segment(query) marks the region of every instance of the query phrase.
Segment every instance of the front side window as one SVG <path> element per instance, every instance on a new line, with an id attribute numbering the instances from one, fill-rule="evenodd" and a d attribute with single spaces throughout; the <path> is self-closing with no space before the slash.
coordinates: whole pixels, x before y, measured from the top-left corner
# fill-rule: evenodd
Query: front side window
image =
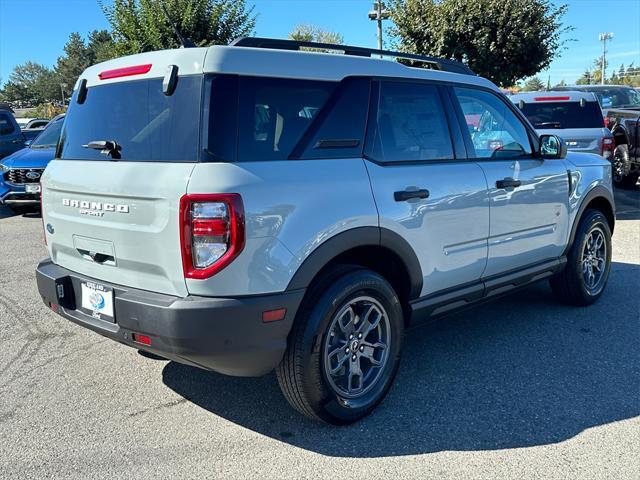
<path id="1" fill-rule="evenodd" d="M 407 82 L 382 82 L 380 86 L 375 124 L 367 140 L 369 144 L 368 155 L 372 159 L 384 162 L 437 160 L 454 159 L 453 149 L 447 120 L 437 87 L 433 85 Z"/>
<path id="2" fill-rule="evenodd" d="M 337 85 L 333 82 L 253 77 L 240 77 L 238 93 L 239 97 L 238 114 L 239 125 L 238 140 L 238 160 L 245 161 L 286 160 L 309 127 L 317 114 L 326 102 Z"/>
<path id="3" fill-rule="evenodd" d="M 475 152 L 475 158 L 517 158 L 526 157 L 532 155 L 532 150 L 526 127 L 507 105 L 496 96 L 490 93 L 475 89 L 463 88 L 453 88 L 459 102 Z"/>

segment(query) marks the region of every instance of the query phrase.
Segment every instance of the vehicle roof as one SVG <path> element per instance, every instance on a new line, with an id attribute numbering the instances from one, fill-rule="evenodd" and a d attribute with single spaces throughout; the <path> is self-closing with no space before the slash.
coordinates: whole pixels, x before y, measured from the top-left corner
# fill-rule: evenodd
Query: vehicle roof
<path id="1" fill-rule="evenodd" d="M 330 53 L 230 46 L 214 46 L 208 47 L 178 49 L 149 52 L 120 58 L 101 63 L 86 69 L 79 79 L 87 79 L 87 87 L 125 81 L 130 81 L 148 78 L 163 78 L 169 65 L 177 65 L 179 76 L 207 73 L 218 73 L 318 80 L 337 81 L 349 76 L 375 76 L 446 81 L 476 85 L 499 90 L 491 81 L 481 77 L 422 68 L 414 68 L 391 60 Z M 103 71 L 150 64 L 149 73 L 101 80 L 98 75 Z"/>
<path id="2" fill-rule="evenodd" d="M 594 93 L 581 91 L 564 91 L 560 94 L 556 91 L 542 91 L 538 92 L 529 92 L 517 93 L 508 97 L 515 103 L 517 103 L 521 100 L 526 103 L 534 103 L 538 101 L 537 99 L 547 99 L 540 102 L 548 101 L 561 102 L 578 102 L 582 99 L 588 101 L 597 102 L 597 98 Z"/>

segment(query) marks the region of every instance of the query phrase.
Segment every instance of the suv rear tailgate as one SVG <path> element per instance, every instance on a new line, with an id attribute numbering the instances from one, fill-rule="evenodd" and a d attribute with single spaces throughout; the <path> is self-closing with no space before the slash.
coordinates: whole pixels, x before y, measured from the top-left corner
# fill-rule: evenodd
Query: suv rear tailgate
<path id="1" fill-rule="evenodd" d="M 179 199 L 185 192 L 194 163 L 174 163 L 55 160 L 49 164 L 42 179 L 43 193 L 43 222 L 45 226 L 49 253 L 55 263 L 72 271 L 107 282 L 160 293 L 183 296 L 187 295 L 182 265 L 179 226 Z"/>

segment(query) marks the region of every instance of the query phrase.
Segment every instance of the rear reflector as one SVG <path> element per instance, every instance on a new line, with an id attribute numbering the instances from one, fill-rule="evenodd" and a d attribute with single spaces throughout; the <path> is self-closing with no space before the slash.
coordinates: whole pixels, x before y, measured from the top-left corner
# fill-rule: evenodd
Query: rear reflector
<path id="1" fill-rule="evenodd" d="M 137 75 L 145 74 L 149 72 L 153 64 L 143 64 L 134 66 L 115 69 L 104 71 L 98 75 L 101 80 Z"/>
<path id="2" fill-rule="evenodd" d="M 137 333 L 132 333 L 132 338 L 134 342 L 145 345 L 150 346 L 151 346 L 151 339 L 149 336 Z"/>
<path id="3" fill-rule="evenodd" d="M 570 96 L 553 96 L 549 97 L 534 97 L 534 101 L 566 101 L 570 100 Z"/>
<path id="4" fill-rule="evenodd" d="M 286 309 L 284 308 L 274 310 L 262 312 L 262 322 L 271 322 L 276 321 L 283 320 L 286 314 Z"/>

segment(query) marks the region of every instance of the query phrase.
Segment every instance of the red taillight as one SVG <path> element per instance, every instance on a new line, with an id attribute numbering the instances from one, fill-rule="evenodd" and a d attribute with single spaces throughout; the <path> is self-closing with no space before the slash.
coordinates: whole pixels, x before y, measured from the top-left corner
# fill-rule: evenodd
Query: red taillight
<path id="1" fill-rule="evenodd" d="M 609 117 L 604 117 L 603 120 L 603 126 L 606 128 L 611 129 L 611 126 L 612 128 L 614 121 L 615 120 Z"/>
<path id="2" fill-rule="evenodd" d="M 233 261 L 243 249 L 245 241 L 245 227 L 243 203 L 239 194 L 232 193 L 228 194 L 192 194 L 184 195 L 180 201 L 180 233 L 184 274 L 186 278 L 203 279 L 208 278 L 220 271 Z"/>
<path id="3" fill-rule="evenodd" d="M 153 64 L 142 64 L 144 65 L 139 65 L 108 70 L 99 73 L 100 80 L 104 80 L 109 79 L 136 75 L 145 74 L 149 72 Z"/>
<path id="4" fill-rule="evenodd" d="M 607 159 L 611 158 L 615 149 L 615 143 L 613 137 L 603 137 L 601 140 L 601 156 Z"/>
<path id="5" fill-rule="evenodd" d="M 534 101 L 566 101 L 570 100 L 570 96 L 551 96 L 547 97 L 534 97 Z"/>
<path id="6" fill-rule="evenodd" d="M 147 346 L 151 346 L 152 342 L 150 337 L 149 336 L 138 333 L 132 333 L 132 340 L 136 343 L 142 344 Z"/>

